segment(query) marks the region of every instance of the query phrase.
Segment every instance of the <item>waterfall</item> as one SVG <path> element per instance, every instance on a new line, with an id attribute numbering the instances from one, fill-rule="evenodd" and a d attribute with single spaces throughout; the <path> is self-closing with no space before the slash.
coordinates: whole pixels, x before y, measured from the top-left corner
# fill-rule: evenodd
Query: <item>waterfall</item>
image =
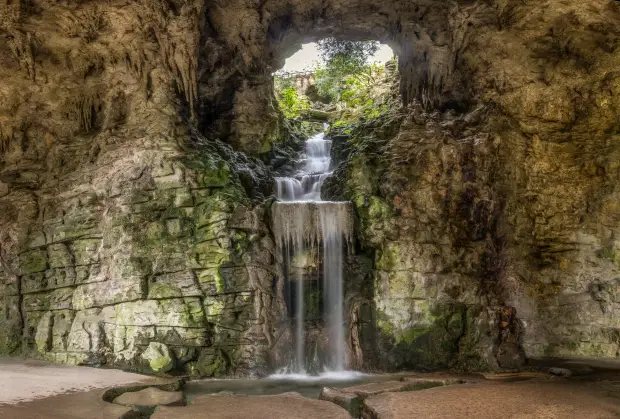
<path id="1" fill-rule="evenodd" d="M 307 139 L 305 151 L 299 170 L 295 177 L 276 177 L 276 193 L 279 201 L 272 206 L 273 229 L 278 249 L 285 255 L 291 285 L 295 290 L 295 352 L 294 368 L 297 373 L 305 373 L 306 335 L 304 285 L 303 270 L 292 268 L 290 258 L 312 249 L 320 248 L 320 258 L 323 268 L 323 316 L 328 338 L 328 367 L 335 371 L 343 371 L 345 367 L 345 350 L 343 285 L 344 251 L 352 244 L 353 232 L 352 209 L 350 202 L 340 202 L 322 201 L 321 196 L 321 187 L 326 178 L 331 174 L 331 141 L 326 140 L 324 132 Z"/>

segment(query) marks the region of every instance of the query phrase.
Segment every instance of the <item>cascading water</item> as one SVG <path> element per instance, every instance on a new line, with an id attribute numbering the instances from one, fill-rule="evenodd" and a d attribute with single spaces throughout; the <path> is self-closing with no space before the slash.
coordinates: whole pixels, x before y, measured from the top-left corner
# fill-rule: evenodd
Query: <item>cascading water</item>
<path id="1" fill-rule="evenodd" d="M 279 202 L 273 205 L 273 226 L 278 248 L 286 256 L 289 279 L 295 289 L 295 359 L 294 368 L 297 373 L 305 373 L 306 333 L 304 286 L 303 274 L 292 268 L 290 259 L 296 255 L 300 255 L 305 251 L 319 247 L 323 269 L 323 316 L 327 330 L 329 353 L 327 367 L 333 371 L 343 371 L 345 366 L 344 306 L 343 297 L 343 271 L 345 247 L 350 246 L 353 234 L 353 226 L 350 203 L 325 201 L 321 199 L 321 187 L 325 179 L 330 175 L 331 157 L 331 141 L 326 140 L 324 132 L 306 140 L 306 153 L 296 177 L 284 177 L 276 178 L 276 191 Z"/>

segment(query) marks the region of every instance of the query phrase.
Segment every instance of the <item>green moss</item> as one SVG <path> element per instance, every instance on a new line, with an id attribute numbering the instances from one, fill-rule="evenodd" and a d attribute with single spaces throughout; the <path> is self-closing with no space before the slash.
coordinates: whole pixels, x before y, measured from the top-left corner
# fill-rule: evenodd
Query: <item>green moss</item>
<path id="1" fill-rule="evenodd" d="M 202 187 L 223 187 L 229 185 L 231 182 L 229 165 L 223 160 L 209 159 L 204 159 L 204 166 L 201 170 L 201 174 L 199 177 L 199 185 Z"/>
<path id="2" fill-rule="evenodd" d="M 401 342 L 405 343 L 409 345 L 413 344 L 416 340 L 423 336 L 428 334 L 432 328 L 429 327 L 412 327 L 407 329 L 402 333 L 397 336 L 397 343 L 401 343 Z"/>
<path id="3" fill-rule="evenodd" d="M 225 283 L 223 278 L 218 270 L 215 274 L 215 281 L 216 289 L 218 293 L 223 293 L 225 290 Z"/>
<path id="4" fill-rule="evenodd" d="M 0 331 L 0 355 L 12 355 L 16 353 L 20 348 L 21 337 L 19 332 L 19 328 L 15 327 L 13 329 L 7 328 L 4 330 Z"/>
<path id="5" fill-rule="evenodd" d="M 225 306 L 224 302 L 216 297 L 207 297 L 205 300 L 205 304 L 206 312 L 208 317 L 213 317 L 220 316 L 224 311 Z"/>
<path id="6" fill-rule="evenodd" d="M 376 263 L 376 269 L 378 270 L 389 271 L 394 270 L 399 267 L 400 259 L 400 248 L 397 242 L 390 242 L 383 246 L 378 252 Z"/>
<path id="7" fill-rule="evenodd" d="M 20 267 L 22 274 L 25 274 L 37 272 L 41 272 L 47 269 L 48 262 L 48 258 L 47 253 L 45 249 L 37 249 L 30 251 L 26 252 L 20 255 Z"/>
<path id="8" fill-rule="evenodd" d="M 157 283 L 149 285 L 148 299 L 159 299 L 177 297 L 182 297 L 182 291 L 177 287 L 175 287 L 169 284 L 161 283 Z"/>
<path id="9" fill-rule="evenodd" d="M 197 377 L 217 377 L 226 375 L 229 363 L 228 358 L 221 349 L 215 349 L 207 348 L 201 353 L 198 360 L 187 364 L 186 367 L 187 372 L 192 376 Z"/>
<path id="10" fill-rule="evenodd" d="M 377 325 L 382 334 L 382 338 L 392 343 L 391 356 L 401 358 L 404 367 L 424 366 L 428 368 L 442 368 L 451 367 L 456 364 L 458 351 L 458 343 L 463 334 L 465 317 L 465 305 L 455 303 L 430 305 L 427 301 L 415 301 L 414 311 L 412 319 L 413 327 L 400 327 L 397 322 L 384 312 L 379 310 L 377 314 Z"/>
<path id="11" fill-rule="evenodd" d="M 358 195 L 368 196 L 375 195 L 377 182 L 376 175 L 371 167 L 368 160 L 364 155 L 358 154 L 351 158 L 348 163 L 347 188 L 351 191 L 350 196 L 360 196 Z"/>
<path id="12" fill-rule="evenodd" d="M 609 260 L 614 263 L 619 267 L 620 267 L 620 252 L 618 251 L 613 247 L 606 247 L 599 249 L 596 253 L 597 257 L 601 259 Z"/>
<path id="13" fill-rule="evenodd" d="M 164 370 L 169 366 L 170 362 L 170 358 L 165 356 L 162 356 L 157 358 L 153 359 L 149 362 L 149 366 L 150 366 L 152 370 L 157 372 L 163 370 Z"/>
<path id="14" fill-rule="evenodd" d="M 239 231 L 235 231 L 231 237 L 233 248 L 237 254 L 241 254 L 245 252 L 248 247 L 250 242 L 248 236 L 246 232 Z"/>
<path id="15" fill-rule="evenodd" d="M 196 261 L 202 268 L 209 268 L 218 267 L 225 263 L 230 261 L 230 255 L 228 249 L 222 248 L 215 242 L 204 242 L 193 246 L 196 254 Z"/>

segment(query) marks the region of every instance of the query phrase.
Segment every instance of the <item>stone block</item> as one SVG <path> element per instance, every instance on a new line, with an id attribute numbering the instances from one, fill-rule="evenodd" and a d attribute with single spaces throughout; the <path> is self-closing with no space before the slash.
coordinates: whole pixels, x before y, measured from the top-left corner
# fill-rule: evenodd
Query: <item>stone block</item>
<path id="1" fill-rule="evenodd" d="M 72 309 L 73 307 L 72 303 L 73 295 L 72 289 L 68 288 L 63 288 L 42 292 L 34 294 L 28 294 L 24 295 L 23 300 L 24 309 L 27 311 L 36 311 L 59 310 Z"/>
<path id="2" fill-rule="evenodd" d="M 47 290 L 47 281 L 46 272 L 40 272 L 21 276 L 21 292 L 25 294 Z"/>
<path id="3" fill-rule="evenodd" d="M 194 273 L 190 271 L 182 271 L 173 273 L 154 276 L 149 279 L 148 288 L 148 299 L 176 298 L 177 297 L 202 296 L 203 295 Z"/>
<path id="4" fill-rule="evenodd" d="M 197 244 L 194 248 L 196 256 L 196 262 L 199 267 L 204 268 L 215 268 L 220 266 L 230 260 L 230 253 L 228 248 L 220 246 L 217 242 L 206 242 Z"/>
<path id="5" fill-rule="evenodd" d="M 169 189 L 182 188 L 186 186 L 184 172 L 179 168 L 175 168 L 173 174 L 168 175 L 154 178 L 155 185 L 160 189 Z"/>
<path id="6" fill-rule="evenodd" d="M 60 311 L 54 311 L 53 314 L 52 339 L 51 346 L 51 351 L 56 352 L 65 352 L 67 349 L 69 336 L 74 316 L 74 312 L 70 310 L 62 310 Z"/>
<path id="7" fill-rule="evenodd" d="M 209 242 L 213 241 L 217 243 L 228 241 L 229 236 L 231 235 L 229 231 L 226 226 L 226 220 L 222 220 L 215 223 L 211 225 L 200 228 L 195 231 L 194 235 L 196 242 L 200 243 L 205 242 Z"/>
<path id="8" fill-rule="evenodd" d="M 103 308 L 102 315 L 106 322 L 124 326 L 154 326 L 196 328 L 205 327 L 205 314 L 200 299 L 196 297 L 189 297 L 187 298 L 182 298 L 159 300 L 147 300 L 123 303 Z"/>
<path id="9" fill-rule="evenodd" d="M 136 189 L 124 195 L 120 199 L 120 204 L 125 205 L 138 204 L 147 202 L 153 199 L 153 195 L 152 191 L 146 190 L 142 190 Z"/>
<path id="10" fill-rule="evenodd" d="M 249 282 L 249 276 L 248 269 L 244 266 L 221 266 L 219 270 L 221 281 L 218 285 L 218 293 L 223 293 L 249 291 L 251 288 Z"/>
<path id="11" fill-rule="evenodd" d="M 220 276 L 218 266 L 213 268 L 203 269 L 199 269 L 195 270 L 197 277 L 198 283 L 202 291 L 206 295 L 218 295 L 218 287 L 222 288 L 222 285 L 217 285 L 222 283 L 222 280 Z"/>
<path id="12" fill-rule="evenodd" d="M 263 207 L 257 207 L 253 211 L 242 205 L 236 207 L 228 223 L 228 227 L 244 231 L 251 233 L 266 234 L 268 230 L 264 222 L 265 215 Z"/>
<path id="13" fill-rule="evenodd" d="M 72 297 L 74 310 L 82 310 L 95 307 L 102 307 L 129 301 L 135 301 L 141 299 L 143 296 L 142 290 L 143 278 L 139 277 L 129 277 L 121 279 L 111 280 L 81 285 L 76 287 Z"/>
<path id="14" fill-rule="evenodd" d="M 335 388 L 324 387 L 319 396 L 319 400 L 325 400 L 336 404 L 349 412 L 352 417 L 357 418 L 361 415 L 362 400 L 359 396 L 353 393 L 347 393 Z"/>
<path id="15" fill-rule="evenodd" d="M 169 246 L 161 246 L 164 248 L 154 249 L 148 254 L 157 262 L 153 264 L 152 275 L 159 275 L 174 272 L 182 271 L 193 267 L 192 261 L 184 251 L 184 245 L 180 242 Z"/>
<path id="16" fill-rule="evenodd" d="M 35 341 L 37 351 L 42 354 L 50 352 L 51 348 L 52 340 L 52 324 L 53 314 L 50 312 L 46 312 L 39 320 L 36 328 Z"/>
<path id="17" fill-rule="evenodd" d="M 101 282 L 106 280 L 106 276 L 102 273 L 100 264 L 91 264 L 93 265 L 77 266 L 75 267 L 76 277 L 75 281 L 76 285 L 96 282 Z"/>
<path id="18" fill-rule="evenodd" d="M 18 296 L 0 296 L 0 325 L 0 354 L 5 355 L 11 354 L 18 349 L 21 343 L 22 323 L 20 307 L 20 300 Z"/>
<path id="19" fill-rule="evenodd" d="M 12 276 L 6 276 L 0 273 L 0 297 L 4 296 L 19 295 L 19 290 L 18 284 L 19 278 Z"/>
<path id="20" fill-rule="evenodd" d="M 23 253 L 19 256 L 19 260 L 20 270 L 22 274 L 27 274 L 37 272 L 41 272 L 46 270 L 48 266 L 48 255 L 46 249 L 37 249 L 29 251 Z"/>
<path id="21" fill-rule="evenodd" d="M 151 174 L 154 178 L 161 177 L 169 176 L 175 174 L 175 169 L 172 163 L 168 161 L 161 159 L 152 165 L 151 170 Z"/>
<path id="22" fill-rule="evenodd" d="M 46 242 L 46 238 L 44 232 L 42 231 L 33 231 L 35 232 L 30 233 L 27 240 L 28 246 L 29 248 L 33 248 L 45 246 Z"/>
<path id="23" fill-rule="evenodd" d="M 178 237 L 189 234 L 188 228 L 184 224 L 182 219 L 176 218 L 174 219 L 167 219 L 165 222 L 165 228 L 167 234 L 173 237 Z"/>
<path id="24" fill-rule="evenodd" d="M 247 325 L 247 321 L 253 316 L 253 296 L 252 292 L 244 292 L 242 293 L 225 294 L 214 296 L 208 296 L 204 298 L 204 308 L 208 322 L 218 325 L 228 326 L 229 327 L 235 324 L 245 329 Z"/>
<path id="25" fill-rule="evenodd" d="M 188 207 L 193 207 L 194 201 L 192 194 L 188 188 L 180 188 L 175 190 L 174 203 L 175 207 L 183 208 Z"/>
<path id="26" fill-rule="evenodd" d="M 100 315 L 101 309 L 90 309 L 76 312 L 69 333 L 67 341 L 67 350 L 71 352 L 86 352 L 99 353 L 103 348 L 105 341 L 103 329 L 102 319 Z"/>
<path id="27" fill-rule="evenodd" d="M 71 247 L 74 257 L 75 266 L 89 265 L 100 262 L 99 254 L 101 245 L 101 240 L 97 239 L 86 239 L 84 240 L 78 240 L 73 242 Z"/>
<path id="28" fill-rule="evenodd" d="M 47 289 L 60 288 L 74 285 L 76 280 L 76 273 L 74 267 L 67 267 L 65 268 L 60 268 L 48 270 L 45 273 L 47 285 Z"/>
<path id="29" fill-rule="evenodd" d="M 206 324 L 201 327 L 177 327 L 159 326 L 155 328 L 154 327 L 152 340 L 164 343 L 175 348 L 187 346 L 192 347 L 211 346 L 213 330 L 209 324 Z M 148 341 L 141 344 L 146 345 L 151 341 Z"/>

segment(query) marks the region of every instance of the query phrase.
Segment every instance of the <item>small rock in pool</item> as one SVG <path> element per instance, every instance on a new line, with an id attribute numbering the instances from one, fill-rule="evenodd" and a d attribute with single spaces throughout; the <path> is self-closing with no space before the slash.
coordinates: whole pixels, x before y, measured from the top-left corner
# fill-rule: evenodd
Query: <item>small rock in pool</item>
<path id="1" fill-rule="evenodd" d="M 569 377 L 572 375 L 572 371 L 568 369 L 555 367 L 549 369 L 548 372 L 553 375 L 565 377 Z"/>
<path id="2" fill-rule="evenodd" d="M 185 400 L 182 392 L 168 392 L 153 387 L 149 387 L 140 391 L 132 392 L 127 392 L 114 399 L 114 403 L 126 406 L 140 408 L 154 408 L 158 406 L 185 406 Z"/>

